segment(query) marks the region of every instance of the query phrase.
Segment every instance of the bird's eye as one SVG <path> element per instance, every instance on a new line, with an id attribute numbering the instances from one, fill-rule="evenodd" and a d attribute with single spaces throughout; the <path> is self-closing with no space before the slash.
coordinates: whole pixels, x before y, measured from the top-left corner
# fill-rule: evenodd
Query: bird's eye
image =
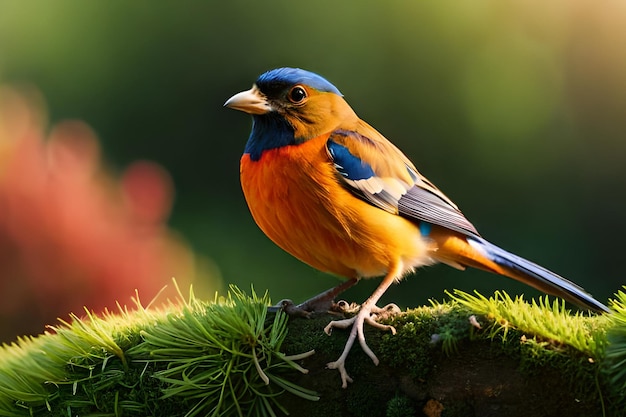
<path id="1" fill-rule="evenodd" d="M 297 104 L 302 102 L 307 96 L 306 90 L 303 87 L 299 86 L 295 86 L 289 91 L 288 96 L 289 100 L 294 103 Z"/>

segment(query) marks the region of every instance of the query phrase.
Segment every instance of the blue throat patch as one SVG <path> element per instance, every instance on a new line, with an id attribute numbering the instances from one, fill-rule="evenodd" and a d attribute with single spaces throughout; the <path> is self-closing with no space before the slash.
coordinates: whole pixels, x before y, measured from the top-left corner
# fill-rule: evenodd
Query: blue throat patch
<path id="1" fill-rule="evenodd" d="M 270 112 L 262 115 L 253 115 L 253 127 L 244 151 L 254 161 L 258 161 L 264 151 L 290 145 L 294 145 L 303 142 L 294 137 L 295 133 L 293 128 L 284 117 L 275 112 Z M 287 89 L 296 84 L 303 84 L 322 92 L 327 92 L 342 95 L 338 89 L 324 78 L 312 72 L 296 68 L 285 67 L 271 70 L 262 74 L 255 83 L 264 95 L 271 99 L 276 99 L 287 93 Z"/>
<path id="2" fill-rule="evenodd" d="M 294 136 L 294 129 L 283 117 L 273 111 L 266 114 L 253 116 L 253 125 L 251 133 L 245 147 L 244 152 L 250 155 L 251 160 L 256 161 L 260 159 L 263 152 L 267 150 L 279 148 L 284 146 L 296 144 L 297 142 Z"/>

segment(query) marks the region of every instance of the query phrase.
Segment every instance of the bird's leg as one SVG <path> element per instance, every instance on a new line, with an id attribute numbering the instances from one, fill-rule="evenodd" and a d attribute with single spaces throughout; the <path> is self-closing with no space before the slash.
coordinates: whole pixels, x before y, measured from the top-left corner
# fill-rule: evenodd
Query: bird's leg
<path id="1" fill-rule="evenodd" d="M 311 313 L 318 312 L 326 312 L 332 309 L 334 302 L 334 298 L 339 294 L 352 287 L 358 282 L 358 278 L 352 278 L 340 284 L 309 299 L 298 305 L 294 305 L 293 301 L 287 299 L 279 301 L 279 303 L 268 308 L 269 311 L 281 310 L 292 316 L 303 316 L 308 317 Z"/>
<path id="2" fill-rule="evenodd" d="M 352 326 L 349 336 L 341 356 L 335 361 L 327 364 L 327 368 L 332 369 L 338 369 L 341 375 L 342 383 L 342 387 L 346 389 L 348 382 L 352 382 L 345 368 L 345 362 L 356 338 L 358 338 L 360 345 L 364 352 L 371 358 L 376 366 L 380 362 L 376 356 L 366 343 L 363 328 L 365 322 L 381 330 L 389 330 L 395 335 L 395 327 L 381 324 L 372 319 L 372 312 L 377 310 L 376 304 L 381 297 L 402 271 L 402 263 L 399 263 L 389 271 L 381 283 L 370 297 L 364 302 L 356 316 L 348 319 L 332 321 L 323 329 L 329 336 L 333 328 L 346 328 Z"/>

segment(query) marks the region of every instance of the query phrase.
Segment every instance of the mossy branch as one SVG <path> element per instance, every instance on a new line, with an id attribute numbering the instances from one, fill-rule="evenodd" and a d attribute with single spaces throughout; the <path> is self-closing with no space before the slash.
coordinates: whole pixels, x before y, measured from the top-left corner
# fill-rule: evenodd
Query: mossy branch
<path id="1" fill-rule="evenodd" d="M 226 297 L 217 297 L 211 302 L 203 302 L 192 296 L 161 309 L 143 308 L 137 300 L 137 308 L 99 317 L 89 313 L 68 323 L 62 323 L 42 336 L 21 339 L 0 349 L 0 416 L 110 416 L 133 415 L 170 416 L 274 416 L 289 413 L 300 416 L 442 416 L 593 415 L 624 416 L 626 377 L 626 294 L 618 292 L 611 315 L 591 316 L 567 311 L 562 303 L 545 299 L 530 303 L 500 292 L 489 298 L 455 291 L 447 302 L 414 309 L 382 320 L 397 327 L 396 336 L 368 328 L 366 340 L 382 361 L 377 368 L 357 346 L 348 358 L 347 368 L 355 383 L 342 390 L 338 373 L 323 368 L 340 354 L 347 333 L 336 330 L 330 338 L 321 331 L 331 316 L 289 320 L 283 313 L 268 315 L 269 296 L 246 295 L 233 287 Z"/>

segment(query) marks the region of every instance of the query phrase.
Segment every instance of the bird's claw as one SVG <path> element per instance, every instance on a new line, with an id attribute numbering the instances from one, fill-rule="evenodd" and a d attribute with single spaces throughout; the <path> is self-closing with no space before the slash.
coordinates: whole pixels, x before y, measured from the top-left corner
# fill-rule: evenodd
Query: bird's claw
<path id="1" fill-rule="evenodd" d="M 284 299 L 280 301 L 275 305 L 267 308 L 269 312 L 283 311 L 291 316 L 310 318 L 313 313 L 325 313 L 331 311 L 337 311 L 337 305 L 342 303 L 334 303 L 334 297 L 358 283 L 358 279 L 352 278 L 314 297 L 307 300 L 300 304 L 295 305 L 293 301 L 288 299 Z M 338 307 L 339 310 L 343 307 Z M 344 301 L 343 303 L 348 304 Z"/>
<path id="2" fill-rule="evenodd" d="M 381 320 L 388 319 L 401 313 L 401 309 L 395 304 L 391 303 L 381 308 L 375 306 L 372 308 L 372 312 L 371 316 L 375 321 Z M 374 327 L 378 327 L 379 323 L 375 323 Z M 395 329 L 394 332 L 395 335 Z"/>
<path id="3" fill-rule="evenodd" d="M 332 321 L 324 328 L 324 332 L 329 336 L 334 328 L 344 328 L 352 327 L 351 331 L 341 356 L 335 361 L 327 364 L 327 369 L 338 369 L 340 373 L 342 381 L 342 387 L 346 389 L 348 382 L 353 382 L 345 369 L 345 361 L 350 351 L 355 339 L 358 338 L 361 348 L 371 359 L 375 365 L 379 365 L 379 360 L 366 343 L 363 328 L 364 322 L 378 329 L 391 331 L 395 335 L 396 329 L 392 326 L 379 323 L 375 320 L 382 317 L 382 313 L 395 313 L 398 309 L 394 304 L 393 307 L 387 306 L 382 309 L 374 306 L 368 308 L 366 305 L 359 310 L 357 315 L 346 319 Z"/>
<path id="4" fill-rule="evenodd" d="M 288 315 L 292 317 L 302 317 L 309 318 L 312 314 L 312 312 L 306 309 L 302 304 L 296 306 L 293 301 L 289 299 L 283 299 L 273 306 L 268 307 L 268 312 L 272 312 L 283 311 Z"/>
<path id="5" fill-rule="evenodd" d="M 345 369 L 345 362 L 354 342 L 358 338 L 361 347 L 376 366 L 380 361 L 366 343 L 363 330 L 364 322 L 380 330 L 389 331 L 395 335 L 397 331 L 393 326 L 379 323 L 378 320 L 385 319 L 400 312 L 399 308 L 393 303 L 381 308 L 366 302 L 362 305 L 347 302 L 343 300 L 335 303 L 325 297 L 320 299 L 316 297 L 296 306 L 290 299 L 283 299 L 274 306 L 268 307 L 268 311 L 283 311 L 291 316 L 304 317 L 309 317 L 314 313 L 320 311 L 320 307 L 336 312 L 344 314 L 354 314 L 352 317 L 331 321 L 325 326 L 324 331 L 327 335 L 331 335 L 333 328 L 339 328 L 344 329 L 352 327 L 351 331 L 341 356 L 337 360 L 326 365 L 327 369 L 337 369 L 340 373 L 343 388 L 347 388 L 348 384 L 354 382 Z"/>
<path id="6" fill-rule="evenodd" d="M 353 302 L 349 304 L 346 300 L 341 300 L 331 305 L 331 311 L 344 314 L 352 314 L 356 313 L 361 309 L 361 305 Z"/>
<path id="7" fill-rule="evenodd" d="M 325 366 L 329 369 L 337 369 L 339 370 L 342 381 L 342 388 L 347 388 L 348 384 L 353 382 L 353 379 L 348 375 L 346 370 L 345 367 L 345 360 L 339 360 L 329 363 Z"/>
<path id="8" fill-rule="evenodd" d="M 394 335 L 396 334 L 396 330 L 394 326 L 382 324 L 376 321 L 376 318 L 370 317 L 366 317 L 364 320 L 366 323 L 375 328 L 385 331 L 389 331 Z"/>
<path id="9" fill-rule="evenodd" d="M 325 326 L 324 331 L 326 334 L 330 336 L 333 328 L 339 328 L 344 329 L 350 327 L 356 320 L 357 316 L 355 316 L 350 318 L 339 320 L 335 320 L 331 321 Z"/>

